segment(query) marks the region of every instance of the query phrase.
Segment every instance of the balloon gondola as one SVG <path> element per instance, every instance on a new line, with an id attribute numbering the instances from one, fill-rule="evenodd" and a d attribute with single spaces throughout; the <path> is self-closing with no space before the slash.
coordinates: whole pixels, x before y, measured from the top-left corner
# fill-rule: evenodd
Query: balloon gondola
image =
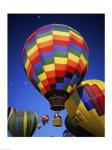
<path id="1" fill-rule="evenodd" d="M 48 100 L 50 104 L 50 108 L 55 111 L 58 112 L 64 109 L 65 107 L 65 102 L 76 89 L 76 88 L 82 80 L 85 75 L 86 72 L 88 67 L 88 61 L 89 51 L 85 41 L 81 34 L 72 28 L 66 25 L 56 24 L 51 24 L 39 28 L 30 35 L 27 39 L 24 46 L 22 54 L 22 58 L 25 72 L 27 76 L 32 83 L 39 92 Z"/>
<path id="2" fill-rule="evenodd" d="M 56 127 L 61 126 L 62 126 L 62 118 L 59 111 L 57 111 L 54 116 L 53 120 L 52 121 L 53 126 L 58 126 Z"/>

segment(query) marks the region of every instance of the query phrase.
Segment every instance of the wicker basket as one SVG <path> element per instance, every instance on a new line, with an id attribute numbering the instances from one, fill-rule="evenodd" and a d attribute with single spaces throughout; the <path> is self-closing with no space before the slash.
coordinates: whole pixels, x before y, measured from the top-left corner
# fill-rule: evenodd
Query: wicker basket
<path id="1" fill-rule="evenodd" d="M 53 121 L 52 119 L 53 126 L 62 126 L 62 119 L 59 117 L 55 117 L 57 118 L 53 118 Z"/>

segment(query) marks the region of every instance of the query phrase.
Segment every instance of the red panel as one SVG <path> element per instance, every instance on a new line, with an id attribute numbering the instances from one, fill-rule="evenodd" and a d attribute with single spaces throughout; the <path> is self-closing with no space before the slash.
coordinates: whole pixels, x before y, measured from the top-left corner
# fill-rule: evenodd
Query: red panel
<path id="1" fill-rule="evenodd" d="M 88 47 L 85 41 L 84 39 L 84 46 L 87 51 L 88 53 L 89 51 Z"/>
<path id="2" fill-rule="evenodd" d="M 102 90 L 95 84 L 91 86 L 98 98 L 96 99 L 98 99 L 98 103 L 100 107 L 103 114 L 104 114 L 105 100 L 104 94 Z"/>
<path id="3" fill-rule="evenodd" d="M 76 45 L 77 45 L 82 48 L 83 46 L 83 45 L 82 41 L 77 38 L 73 35 L 70 35 L 70 40 Z"/>
<path id="4" fill-rule="evenodd" d="M 49 85 L 44 87 L 46 91 L 47 92 L 51 90 L 50 86 Z"/>
<path id="5" fill-rule="evenodd" d="M 49 85 L 49 83 L 47 79 L 44 79 L 46 80 L 41 81 L 44 87 L 48 85 Z"/>
<path id="6" fill-rule="evenodd" d="M 76 69 L 77 68 L 72 67 L 68 65 L 67 66 L 66 71 L 67 71 L 73 74 Z"/>
<path id="7" fill-rule="evenodd" d="M 68 46 L 70 42 L 68 41 L 56 40 L 54 40 L 53 43 L 57 45 L 66 46 Z"/>
<path id="8" fill-rule="evenodd" d="M 31 56 L 28 57 L 32 65 L 33 65 L 40 61 L 40 57 L 38 52 L 33 53 Z"/>
<path id="9" fill-rule="evenodd" d="M 55 78 L 47 78 L 47 79 L 49 83 L 49 84 L 53 84 L 57 82 L 56 81 Z"/>
<path id="10" fill-rule="evenodd" d="M 42 27 L 36 31 L 39 32 L 44 31 L 44 30 L 52 28 L 54 26 L 48 25 L 49 26 Z"/>
<path id="11" fill-rule="evenodd" d="M 55 71 L 50 71 L 46 72 L 47 79 L 48 78 L 56 77 L 55 76 Z"/>
<path id="12" fill-rule="evenodd" d="M 39 44 L 38 43 L 38 47 L 39 49 L 51 46 L 53 45 L 53 41 L 52 40 L 48 40 L 50 41 L 43 42 Z"/>
<path id="13" fill-rule="evenodd" d="M 49 47 L 39 48 L 39 50 L 40 54 L 41 54 L 52 51 L 53 50 L 53 46 L 47 46 Z"/>
<path id="14" fill-rule="evenodd" d="M 30 63 L 26 71 L 28 74 L 29 78 L 31 78 L 35 71 L 33 69 L 31 64 Z"/>
<path id="15" fill-rule="evenodd" d="M 55 73 L 56 73 L 56 77 L 64 77 L 65 73 L 65 71 L 56 70 Z"/>
<path id="16" fill-rule="evenodd" d="M 77 63 L 73 61 L 70 59 L 67 60 L 67 65 L 68 65 L 74 68 L 77 66 Z"/>
<path id="17" fill-rule="evenodd" d="M 91 101 L 92 101 L 93 104 L 99 116 L 103 114 L 102 110 L 100 106 L 98 97 L 95 93 L 95 92 L 92 88 L 92 86 L 89 86 L 87 83 L 84 87 L 84 88 L 89 96 Z"/>
<path id="18" fill-rule="evenodd" d="M 64 64 L 55 64 L 55 70 L 64 70 L 62 71 L 66 70 L 66 66 L 68 65 Z"/>
<path id="19" fill-rule="evenodd" d="M 78 71 L 81 75 L 82 73 L 85 69 L 86 68 L 80 59 L 79 62 L 76 68 L 77 68 Z"/>

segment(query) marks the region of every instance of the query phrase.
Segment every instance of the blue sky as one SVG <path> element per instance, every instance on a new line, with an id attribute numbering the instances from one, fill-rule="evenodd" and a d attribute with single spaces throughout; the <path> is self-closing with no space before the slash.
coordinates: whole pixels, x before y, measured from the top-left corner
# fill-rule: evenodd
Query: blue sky
<path id="1" fill-rule="evenodd" d="M 43 127 L 39 130 L 36 130 L 33 136 L 37 137 L 44 136 L 62 136 L 63 132 L 66 128 L 64 124 L 64 119 L 66 116 L 66 110 L 62 110 L 61 114 L 63 118 L 63 126 L 58 128 L 52 126 L 52 120 L 54 113 L 54 111 L 50 110 L 50 106 L 48 102 L 33 86 L 27 78 L 24 72 L 21 55 L 22 51 L 25 41 L 30 34 L 39 27 L 49 24 L 55 23 L 58 24 L 64 24 L 69 26 L 75 29 L 82 34 L 89 48 L 90 52 L 89 68 L 84 80 L 89 79 L 97 79 L 104 80 L 104 67 L 105 69 L 104 62 L 104 41 L 105 43 L 104 34 L 104 15 L 102 14 L 9 14 L 8 17 L 8 106 L 12 106 L 18 109 L 19 110 L 23 110 L 28 109 L 36 112 L 39 116 L 40 119 L 43 113 L 49 115 L 50 119 L 50 120 L 47 125 Z"/>

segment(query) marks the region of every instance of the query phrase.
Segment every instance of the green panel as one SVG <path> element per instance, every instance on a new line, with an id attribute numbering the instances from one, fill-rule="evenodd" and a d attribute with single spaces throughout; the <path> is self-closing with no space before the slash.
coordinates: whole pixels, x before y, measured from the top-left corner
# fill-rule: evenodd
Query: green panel
<path id="1" fill-rule="evenodd" d="M 54 63 L 54 58 L 45 58 L 47 59 L 43 59 L 42 62 L 43 65 L 52 64 Z"/>
<path id="2" fill-rule="evenodd" d="M 26 49 L 26 53 L 32 48 L 36 45 L 36 42 L 31 43 L 33 44 L 29 44 L 29 45 Z"/>
<path id="3" fill-rule="evenodd" d="M 72 87 L 73 87 L 75 83 L 72 81 L 70 83 L 71 88 Z"/>
<path id="4" fill-rule="evenodd" d="M 37 39 L 51 35 L 52 35 L 52 31 L 48 32 L 42 33 L 36 36 L 36 40 Z"/>
<path id="5" fill-rule="evenodd" d="M 68 87 L 68 85 L 64 84 L 62 88 L 62 90 L 65 90 L 65 92 Z"/>
<path id="6" fill-rule="evenodd" d="M 70 48 L 69 51 L 70 52 L 75 55 L 79 57 L 80 57 L 81 53 L 80 51 Z"/>
<path id="7" fill-rule="evenodd" d="M 42 68 L 38 70 L 36 70 L 36 75 L 39 75 L 44 72 L 43 68 Z"/>
<path id="8" fill-rule="evenodd" d="M 68 54 L 67 52 L 63 52 L 59 51 L 61 52 L 55 51 L 54 54 L 56 57 L 62 57 L 67 58 Z"/>

